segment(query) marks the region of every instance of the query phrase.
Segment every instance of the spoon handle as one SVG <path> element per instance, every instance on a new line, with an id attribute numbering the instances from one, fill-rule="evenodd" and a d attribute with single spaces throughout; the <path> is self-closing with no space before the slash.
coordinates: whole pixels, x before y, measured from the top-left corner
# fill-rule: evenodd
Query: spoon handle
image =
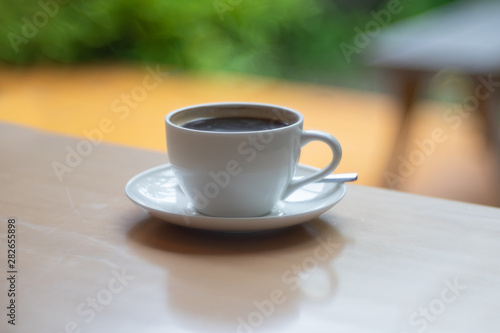
<path id="1" fill-rule="evenodd" d="M 356 173 L 346 173 L 342 174 L 333 174 L 322 179 L 317 181 L 318 182 L 347 182 L 354 181 L 358 179 L 358 174 Z"/>

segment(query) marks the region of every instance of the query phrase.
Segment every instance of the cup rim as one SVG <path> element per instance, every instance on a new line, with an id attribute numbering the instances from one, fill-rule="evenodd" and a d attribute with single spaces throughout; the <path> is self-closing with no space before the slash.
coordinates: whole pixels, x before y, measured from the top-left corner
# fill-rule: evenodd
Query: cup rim
<path id="1" fill-rule="evenodd" d="M 303 115 L 299 112 L 293 109 L 286 107 L 273 104 L 248 102 L 216 102 L 214 103 L 207 103 L 192 105 L 180 108 L 168 113 L 165 117 L 165 121 L 167 125 L 183 130 L 188 131 L 207 134 L 210 133 L 220 135 L 235 135 L 253 133 L 266 132 L 273 131 L 271 132 L 283 131 L 302 124 L 304 119 Z M 188 128 L 179 125 L 172 122 L 171 118 L 180 113 L 188 110 L 209 107 L 214 107 L 217 106 L 232 106 L 239 107 L 243 106 L 275 109 L 279 109 L 294 114 L 298 119 L 294 122 L 286 126 L 270 129 L 251 131 L 220 132 L 212 131 L 206 131 Z"/>

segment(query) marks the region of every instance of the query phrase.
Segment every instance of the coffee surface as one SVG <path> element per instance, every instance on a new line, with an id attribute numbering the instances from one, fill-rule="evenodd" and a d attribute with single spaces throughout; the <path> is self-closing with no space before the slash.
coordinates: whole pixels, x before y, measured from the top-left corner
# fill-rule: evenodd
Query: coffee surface
<path id="1" fill-rule="evenodd" d="M 190 121 L 181 126 L 190 129 L 205 131 L 226 132 L 256 131 L 266 130 L 284 127 L 290 124 L 274 119 L 246 117 L 215 117 L 211 118 L 203 118 Z"/>

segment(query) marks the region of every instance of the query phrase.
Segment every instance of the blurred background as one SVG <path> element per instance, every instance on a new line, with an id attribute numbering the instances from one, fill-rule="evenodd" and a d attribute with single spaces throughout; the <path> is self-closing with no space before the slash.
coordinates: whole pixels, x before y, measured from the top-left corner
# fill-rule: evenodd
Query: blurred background
<path id="1" fill-rule="evenodd" d="M 103 118 L 111 118 L 115 126 L 110 133 L 103 133 L 103 141 L 137 147 L 165 151 L 163 118 L 171 110 L 193 104 L 224 101 L 247 101 L 279 104 L 296 109 L 305 115 L 305 128 L 331 132 L 342 143 L 345 153 L 338 172 L 359 172 L 358 184 L 383 187 L 415 193 L 483 204 L 500 206 L 496 139 L 490 135 L 499 125 L 484 110 L 483 100 L 475 95 L 479 83 L 493 96 L 496 85 L 495 67 L 475 68 L 472 64 L 500 58 L 476 59 L 476 54 L 488 52 L 458 52 L 446 43 L 455 39 L 461 41 L 451 45 L 471 50 L 475 46 L 461 45 L 485 34 L 478 31 L 463 35 L 478 24 L 467 19 L 476 1 L 430 0 L 278 0 L 266 2 L 251 0 L 129 0 L 87 1 L 55 0 L 25 1 L 3 0 L 0 4 L 0 121 L 71 135 L 87 137 Z M 300 162 L 320 167 L 329 161 L 328 149 L 314 142 L 304 149 Z M 455 12 L 465 18 L 457 20 L 467 30 L 450 33 L 440 23 Z M 455 62 L 441 51 L 427 60 L 435 44 L 464 56 Z M 500 13 L 497 6 L 478 13 L 479 21 L 487 12 Z M 437 36 L 442 38 L 427 45 L 430 49 L 418 46 Z M 475 96 L 469 109 L 463 100 Z M 444 18 L 426 15 L 437 10 Z M 414 52 L 404 42 L 417 47 Z M 497 101 L 488 95 L 490 105 Z"/>

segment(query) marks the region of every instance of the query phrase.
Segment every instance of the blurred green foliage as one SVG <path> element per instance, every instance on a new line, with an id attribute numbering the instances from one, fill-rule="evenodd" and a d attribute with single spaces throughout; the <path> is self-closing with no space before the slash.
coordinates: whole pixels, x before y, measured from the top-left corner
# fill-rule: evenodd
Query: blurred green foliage
<path id="1" fill-rule="evenodd" d="M 308 80 L 355 71 L 361 64 L 362 55 L 356 55 L 351 63 L 347 62 L 339 46 L 342 42 L 351 43 L 356 34 L 354 27 L 364 28 L 366 23 L 374 19 L 370 12 L 386 8 L 388 1 L 372 0 L 357 1 L 339 0 L 276 0 L 270 1 L 248 0 L 78 0 L 47 0 L 33 1 L 5 0 L 0 3 L 0 61 L 20 65 L 44 62 L 71 63 L 117 60 L 163 63 L 185 70 L 204 70 L 231 71 L 273 76 L 291 79 Z M 402 11 L 391 18 L 391 23 L 454 0 L 401 0 Z"/>

